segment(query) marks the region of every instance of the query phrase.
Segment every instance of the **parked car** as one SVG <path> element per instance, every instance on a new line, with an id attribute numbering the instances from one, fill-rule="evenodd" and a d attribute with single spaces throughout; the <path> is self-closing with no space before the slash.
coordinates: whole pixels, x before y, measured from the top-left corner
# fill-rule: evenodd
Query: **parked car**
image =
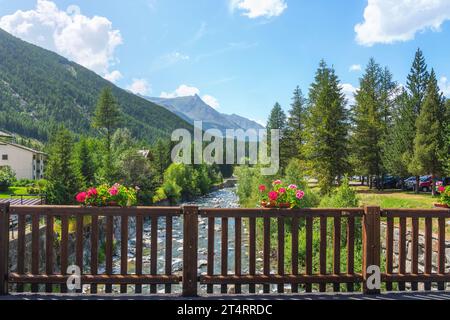
<path id="1" fill-rule="evenodd" d="M 410 177 L 404 180 L 404 189 L 407 190 L 414 190 L 414 189 L 416 182 L 416 177 L 412 176 L 414 177 Z"/>
<path id="2" fill-rule="evenodd" d="M 394 189 L 398 188 L 398 185 L 400 180 L 398 177 L 390 176 L 384 176 L 383 181 L 383 189 Z M 376 177 L 374 180 L 374 185 L 377 186 L 378 186 L 378 181 Z"/>
<path id="3" fill-rule="evenodd" d="M 441 181 L 443 184 L 443 186 L 450 186 L 450 177 L 445 177 L 440 179 L 437 181 Z"/>
<path id="4" fill-rule="evenodd" d="M 420 178 L 419 191 L 425 192 L 429 192 L 431 191 L 432 183 L 432 177 L 430 176 L 423 176 Z"/>

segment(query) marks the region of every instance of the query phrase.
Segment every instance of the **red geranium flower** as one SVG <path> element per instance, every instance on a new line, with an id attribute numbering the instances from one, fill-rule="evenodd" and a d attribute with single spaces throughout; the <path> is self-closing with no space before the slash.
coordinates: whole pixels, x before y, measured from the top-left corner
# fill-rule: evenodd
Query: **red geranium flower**
<path id="1" fill-rule="evenodd" d="M 278 198 L 278 193 L 276 191 L 273 191 L 269 192 L 269 199 L 272 201 L 276 201 Z"/>
<path id="2" fill-rule="evenodd" d="M 85 192 L 80 192 L 80 193 L 76 195 L 76 201 L 79 203 L 84 203 L 87 197 L 87 193 Z"/>
<path id="3" fill-rule="evenodd" d="M 266 191 L 266 186 L 264 185 L 260 185 L 259 187 L 259 191 L 262 192 Z"/>

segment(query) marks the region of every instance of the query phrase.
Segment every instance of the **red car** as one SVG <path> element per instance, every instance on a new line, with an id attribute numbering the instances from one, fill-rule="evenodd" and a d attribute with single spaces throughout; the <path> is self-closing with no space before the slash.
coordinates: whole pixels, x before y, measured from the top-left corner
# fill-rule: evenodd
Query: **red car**
<path id="1" fill-rule="evenodd" d="M 432 183 L 432 177 L 430 176 L 423 176 L 420 178 L 419 191 L 425 192 L 429 192 L 431 191 Z"/>

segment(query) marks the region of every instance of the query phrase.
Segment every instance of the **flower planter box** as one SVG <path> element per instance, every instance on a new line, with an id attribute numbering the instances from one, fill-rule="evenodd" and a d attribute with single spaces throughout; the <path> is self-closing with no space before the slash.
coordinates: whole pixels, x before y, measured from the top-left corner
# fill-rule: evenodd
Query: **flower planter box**
<path id="1" fill-rule="evenodd" d="M 442 208 L 446 209 L 450 209 L 450 206 L 446 204 L 436 203 L 434 204 L 435 208 L 439 208 L 443 209 Z"/>
<path id="2" fill-rule="evenodd" d="M 263 201 L 262 200 L 261 205 L 264 208 L 269 208 L 276 209 L 274 208 L 285 209 L 290 209 L 291 206 L 290 203 L 285 203 L 276 205 L 278 204 L 274 203 L 270 203 Z"/>

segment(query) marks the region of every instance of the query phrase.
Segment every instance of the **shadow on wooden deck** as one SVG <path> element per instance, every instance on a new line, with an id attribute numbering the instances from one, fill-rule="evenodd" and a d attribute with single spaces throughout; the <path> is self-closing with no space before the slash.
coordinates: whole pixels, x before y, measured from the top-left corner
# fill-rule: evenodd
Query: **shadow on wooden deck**
<path id="1" fill-rule="evenodd" d="M 29 300 L 35 301 L 70 300 L 87 301 L 92 300 L 127 301 L 160 301 L 164 300 L 185 301 L 185 300 L 192 301 L 263 301 L 374 301 L 389 300 L 393 301 L 398 300 L 421 301 L 440 300 L 450 300 L 450 292 L 444 292 L 435 291 L 431 292 L 419 292 L 385 293 L 378 295 L 348 294 L 343 293 L 339 294 L 332 293 L 328 294 L 317 294 L 285 295 L 238 295 L 233 296 L 211 295 L 192 298 L 185 298 L 178 295 L 91 295 L 69 294 L 62 295 L 48 294 L 11 294 L 7 296 L 0 296 L 0 300 L 20 300 L 24 301 Z"/>

